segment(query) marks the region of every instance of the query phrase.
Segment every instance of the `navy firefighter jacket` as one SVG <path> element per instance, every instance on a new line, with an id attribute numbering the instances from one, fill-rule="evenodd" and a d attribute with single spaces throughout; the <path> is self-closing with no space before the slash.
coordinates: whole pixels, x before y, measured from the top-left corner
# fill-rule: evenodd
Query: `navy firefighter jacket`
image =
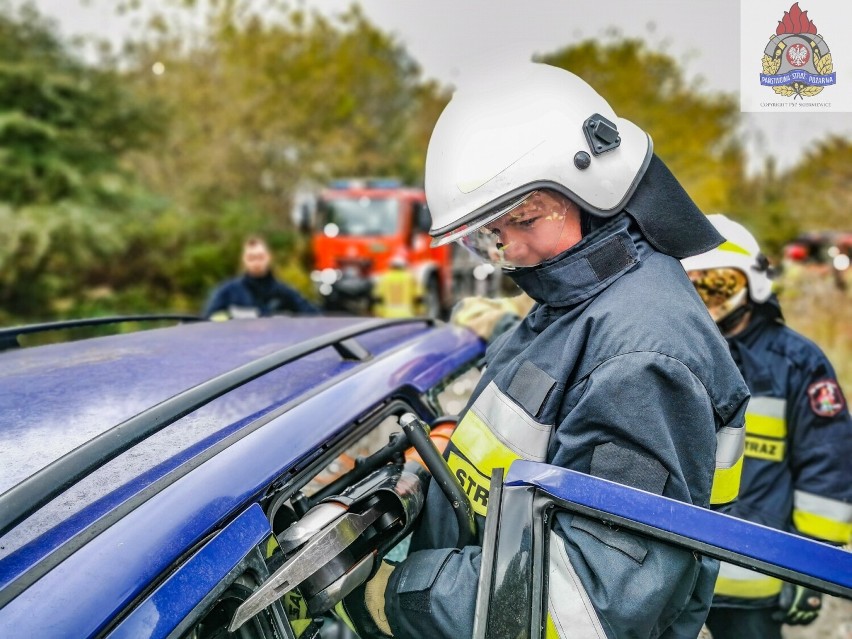
<path id="1" fill-rule="evenodd" d="M 203 315 L 208 318 L 220 312 L 226 312 L 232 317 L 262 316 L 264 317 L 286 312 L 310 315 L 317 314 L 318 310 L 294 289 L 277 280 L 270 272 L 260 277 L 253 277 L 246 274 L 229 280 L 217 287 L 211 294 L 205 306 Z"/>
<path id="2" fill-rule="evenodd" d="M 700 506 L 731 500 L 737 494 L 742 458 L 744 411 L 749 394 L 724 342 L 676 258 L 657 252 L 625 213 L 600 224 L 572 248 L 540 266 L 511 272 L 512 279 L 538 303 L 524 320 L 493 343 L 488 352 L 488 364 L 445 453 L 450 467 L 463 484 L 477 517 L 481 545 L 491 471 L 520 458 L 562 466 Z M 708 609 L 719 562 L 606 526 L 602 522 L 559 512 L 549 538 L 547 637 L 697 637 Z M 430 486 L 423 517 L 407 559 L 391 574 L 384 606 L 395 638 L 471 637 L 481 546 L 455 550 L 455 517 L 438 487 Z"/>
<path id="3" fill-rule="evenodd" d="M 818 346 L 783 324 L 775 297 L 757 307 L 746 330 L 728 340 L 732 354 L 751 392 L 746 418 L 746 445 L 739 500 L 723 508 L 729 514 L 768 526 L 835 544 L 848 544 L 852 535 L 852 418 L 831 364 Z M 717 584 L 714 606 L 761 607 L 773 606 L 783 584 L 779 580 L 723 562 Z"/>

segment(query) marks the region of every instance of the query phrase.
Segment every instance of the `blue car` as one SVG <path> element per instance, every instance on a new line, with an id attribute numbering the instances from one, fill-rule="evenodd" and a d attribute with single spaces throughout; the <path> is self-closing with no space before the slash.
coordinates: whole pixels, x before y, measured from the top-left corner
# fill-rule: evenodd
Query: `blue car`
<path id="1" fill-rule="evenodd" d="M 427 475 L 404 462 L 403 451 L 414 446 L 435 479 L 451 497 L 461 491 L 428 438 L 428 425 L 462 406 L 448 391 L 473 382 L 483 355 L 484 343 L 468 331 L 430 320 L 279 317 L 218 323 L 204 322 L 19 349 L 14 331 L 0 332 L 0 445 L 0 637 L 155 637 L 188 639 L 340 636 L 343 631 L 329 612 L 334 604 L 370 575 L 376 556 L 399 550 L 422 505 Z M 650 494 L 543 464 L 517 461 L 507 473 L 493 476 L 477 607 L 476 637 L 542 637 L 545 594 L 534 575 L 548 575 L 544 540 L 554 509 L 566 509 L 842 596 L 852 596 L 852 554 Z M 470 538 L 471 512 L 458 508 L 459 539 Z M 514 572 L 511 585 L 500 582 L 510 564 Z"/>

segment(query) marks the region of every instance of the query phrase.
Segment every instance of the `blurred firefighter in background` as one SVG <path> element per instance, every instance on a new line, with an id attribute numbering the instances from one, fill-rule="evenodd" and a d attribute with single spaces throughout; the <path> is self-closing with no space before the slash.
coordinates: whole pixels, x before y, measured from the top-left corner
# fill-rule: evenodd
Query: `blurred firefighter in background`
<path id="1" fill-rule="evenodd" d="M 832 366 L 820 348 L 785 325 L 780 306 L 772 291 L 771 268 L 753 236 L 744 227 L 722 215 L 710 215 L 710 219 L 727 241 L 716 249 L 681 261 L 696 289 L 725 338 L 752 395 L 746 412 L 746 445 L 739 500 L 723 508 L 725 513 L 768 526 L 838 545 L 847 544 L 852 533 L 852 418 Z M 707 624 L 715 639 L 780 639 L 782 624 L 809 624 L 816 618 L 821 606 L 821 593 L 722 562 Z"/>
<path id="2" fill-rule="evenodd" d="M 374 314 L 379 317 L 388 318 L 408 318 L 416 316 L 422 313 L 423 290 L 416 277 L 408 267 L 408 262 L 405 256 L 397 254 L 392 257 L 389 263 L 390 268 L 379 276 L 373 292 Z"/>

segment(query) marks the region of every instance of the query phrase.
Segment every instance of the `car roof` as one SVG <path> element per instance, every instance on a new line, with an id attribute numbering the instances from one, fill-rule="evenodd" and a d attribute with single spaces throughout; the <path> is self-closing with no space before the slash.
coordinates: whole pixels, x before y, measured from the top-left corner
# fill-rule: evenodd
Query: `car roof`
<path id="1" fill-rule="evenodd" d="M 10 351 L 0 355 L 0 411 L 6 424 L 0 433 L 0 448 L 3 462 L 0 466 L 0 493 L 76 447 L 146 409 L 208 379 L 278 350 L 356 323 L 351 318 L 319 318 L 309 321 L 285 318 L 258 321 L 207 322 Z M 305 371 L 311 364 L 311 360 L 303 360 L 295 365 Z"/>
<path id="2" fill-rule="evenodd" d="M 467 331 L 441 324 L 316 317 L 266 319 L 194 324 L 0 353 L 0 413 L 4 418 L 0 444 L 3 492 L 55 467 L 76 446 L 121 429 L 114 428 L 166 399 L 186 394 L 238 368 L 329 335 L 355 334 L 303 355 L 185 415 L 77 481 L 67 491 L 46 503 L 0 538 L 0 607 L 0 618 L 13 619 L 37 601 L 56 596 L 56 587 L 97 570 L 98 583 L 91 610 L 76 600 L 64 602 L 84 625 L 102 624 L 186 550 L 264 491 L 276 478 L 305 467 L 325 443 L 341 435 L 347 426 L 395 393 L 422 393 L 481 355 L 482 343 Z"/>

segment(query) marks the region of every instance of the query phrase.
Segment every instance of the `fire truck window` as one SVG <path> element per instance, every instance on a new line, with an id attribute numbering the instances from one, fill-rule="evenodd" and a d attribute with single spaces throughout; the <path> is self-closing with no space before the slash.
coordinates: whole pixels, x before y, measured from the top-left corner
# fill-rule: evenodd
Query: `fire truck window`
<path id="1" fill-rule="evenodd" d="M 321 203 L 319 211 L 320 227 L 326 229 L 327 234 L 329 228 L 333 227 L 335 236 L 338 234 L 346 236 L 373 236 L 392 235 L 397 232 L 399 217 L 399 201 L 392 199 L 372 199 L 363 197 L 361 198 L 337 198 Z"/>
<path id="2" fill-rule="evenodd" d="M 431 218 L 428 207 L 426 203 L 416 202 L 414 205 L 414 227 L 417 232 L 429 233 L 431 225 Z"/>

